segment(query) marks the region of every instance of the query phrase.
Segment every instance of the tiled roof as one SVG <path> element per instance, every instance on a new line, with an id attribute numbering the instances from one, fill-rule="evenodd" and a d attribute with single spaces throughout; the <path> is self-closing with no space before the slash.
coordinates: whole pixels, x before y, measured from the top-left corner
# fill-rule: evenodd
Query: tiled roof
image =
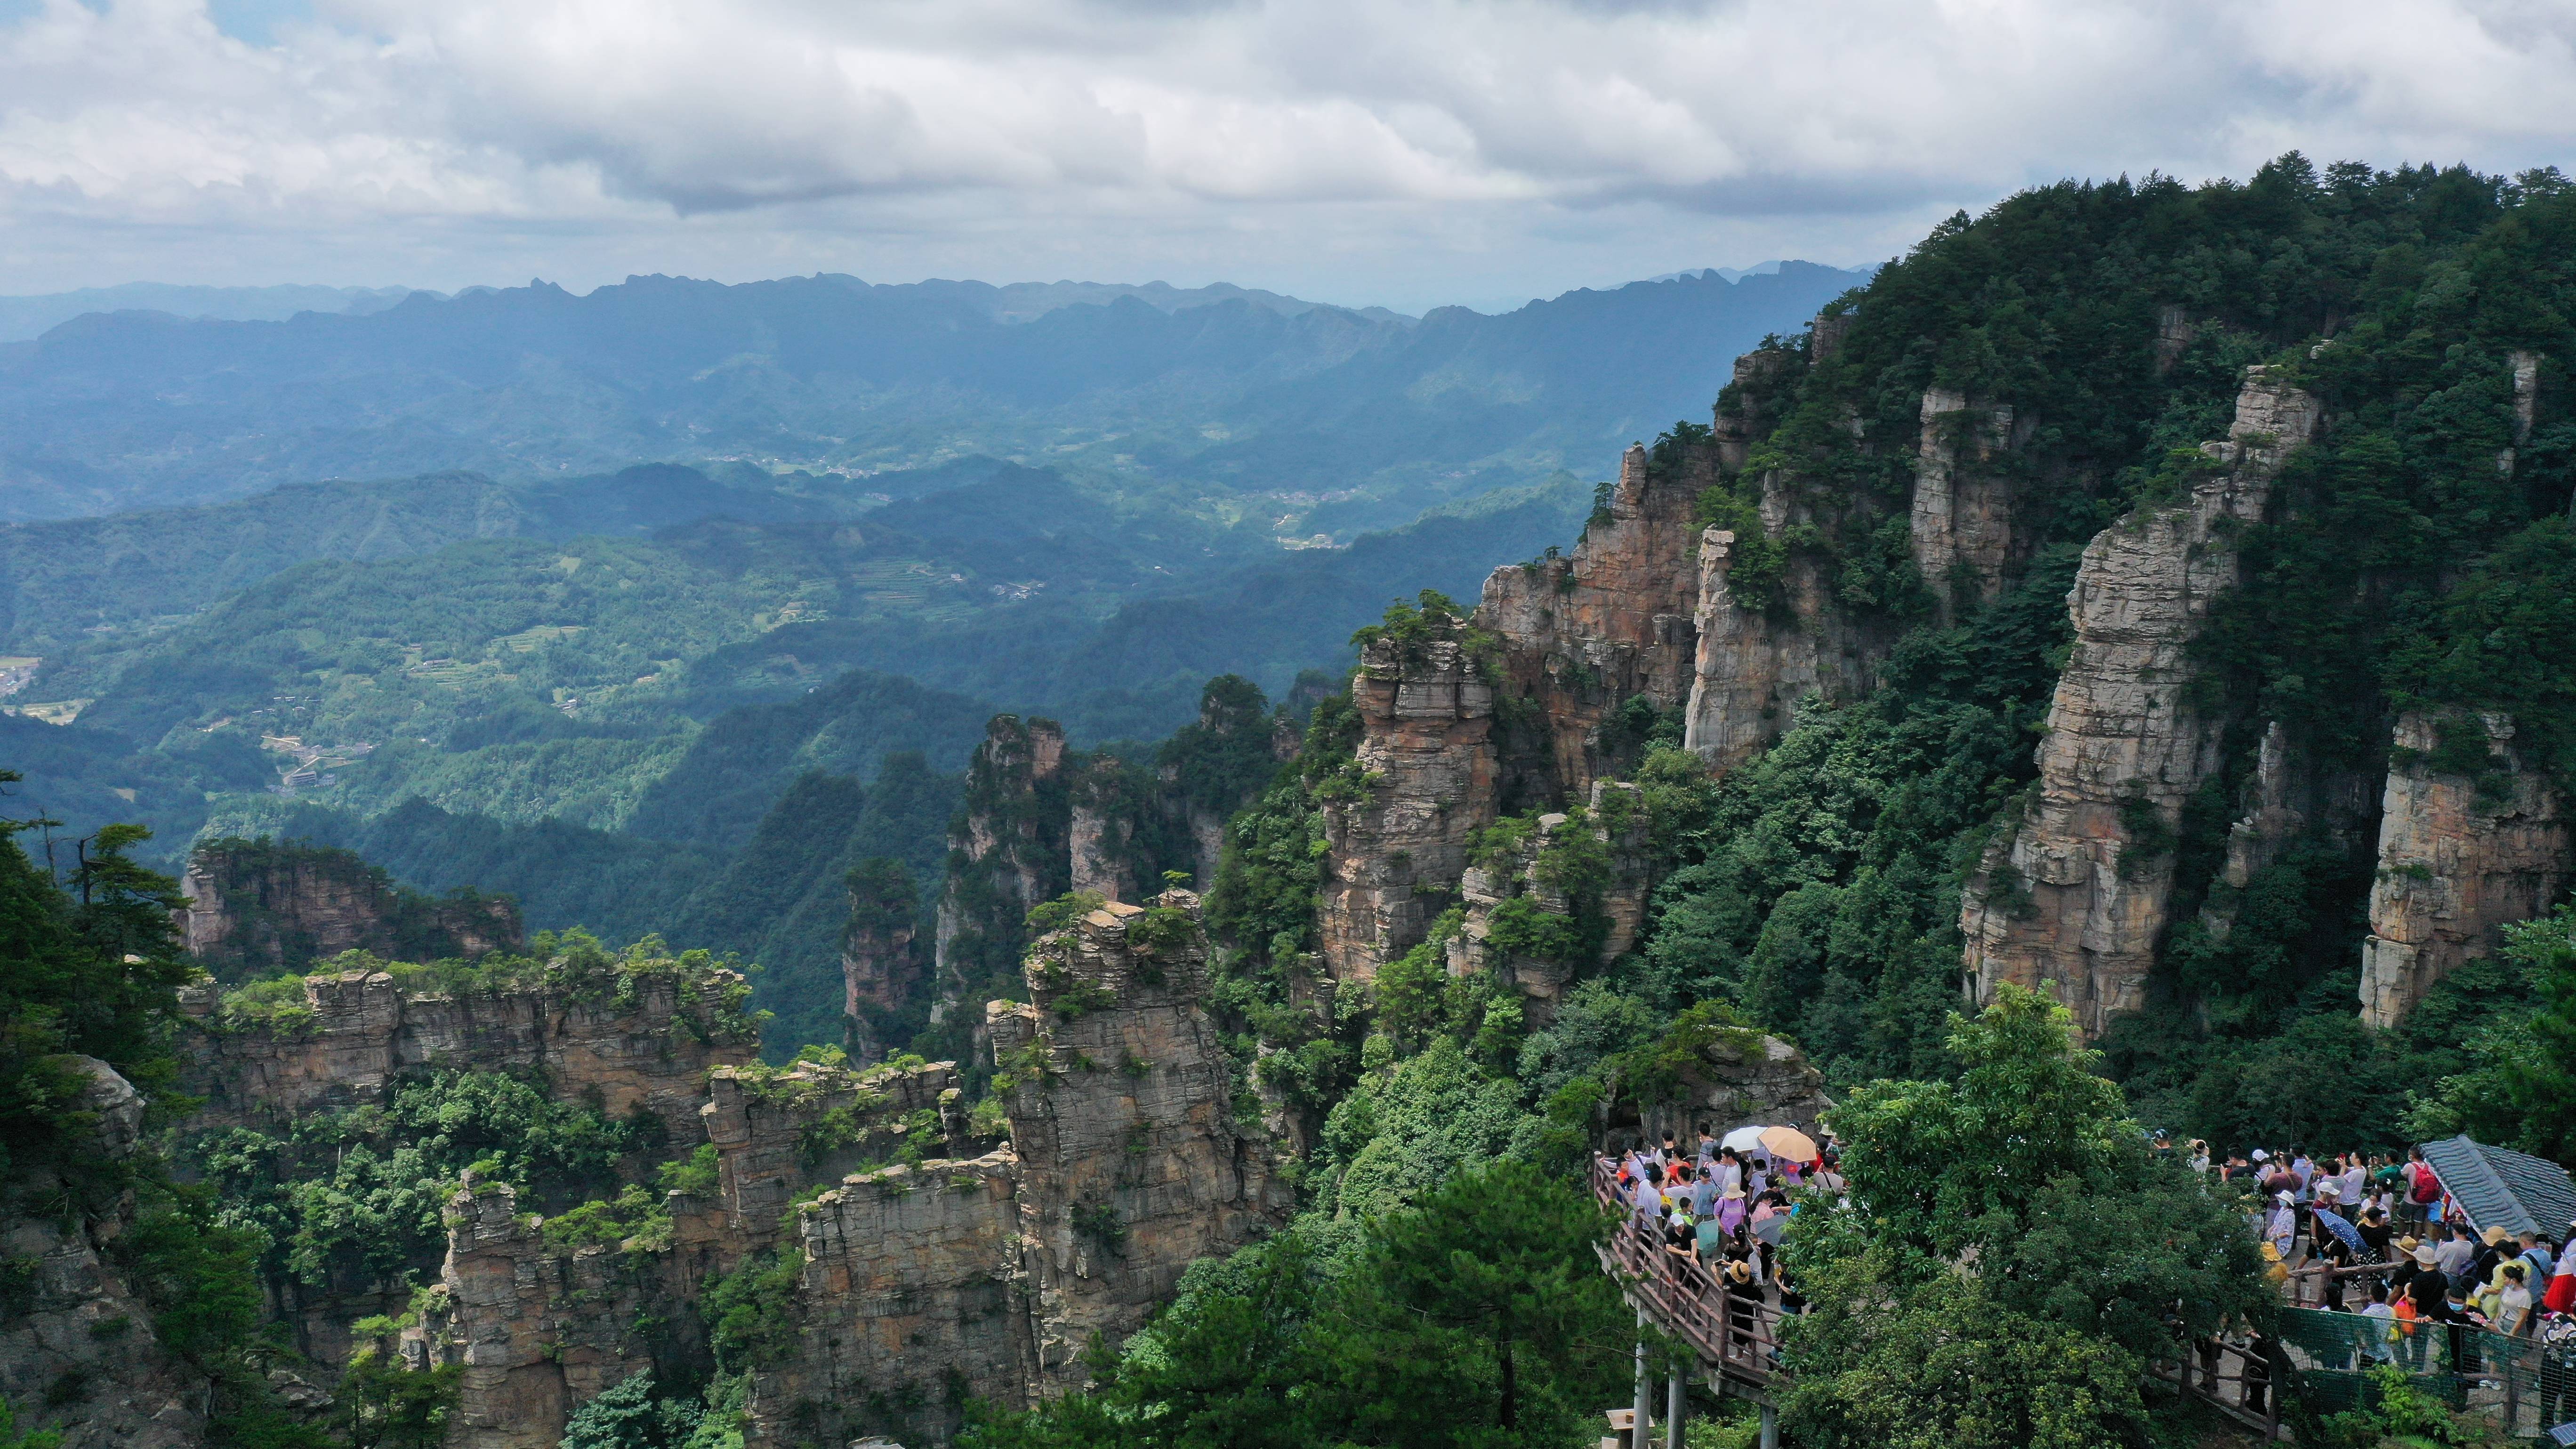
<path id="1" fill-rule="evenodd" d="M 2426 1160 L 2478 1230 L 2498 1225 L 2510 1232 L 2533 1231 L 2564 1239 L 2576 1217 L 2576 1181 L 2558 1164 L 2529 1154 L 2482 1144 L 2463 1134 L 2454 1138 L 2420 1145 Z"/>

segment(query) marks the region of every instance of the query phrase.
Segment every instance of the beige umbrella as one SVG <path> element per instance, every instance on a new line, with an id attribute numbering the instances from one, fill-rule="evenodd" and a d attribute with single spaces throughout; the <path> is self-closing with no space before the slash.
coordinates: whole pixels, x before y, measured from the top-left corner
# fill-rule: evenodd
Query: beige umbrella
<path id="1" fill-rule="evenodd" d="M 1759 1136 L 1761 1146 L 1775 1158 L 1800 1163 L 1815 1161 L 1819 1154 L 1817 1146 L 1809 1137 L 1793 1128 L 1785 1126 L 1774 1126 L 1763 1129 Z"/>

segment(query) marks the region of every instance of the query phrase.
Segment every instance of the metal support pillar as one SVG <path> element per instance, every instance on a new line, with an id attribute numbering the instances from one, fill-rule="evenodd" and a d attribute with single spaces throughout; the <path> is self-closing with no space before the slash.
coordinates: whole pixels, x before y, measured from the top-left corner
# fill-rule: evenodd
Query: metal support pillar
<path id="1" fill-rule="evenodd" d="M 1638 1315 L 1640 1332 L 1635 1351 L 1635 1384 L 1630 1449 L 1650 1449 L 1650 1426 L 1653 1403 L 1651 1378 L 1645 1332 L 1647 1321 L 1644 1311 L 1640 1308 Z"/>
<path id="2" fill-rule="evenodd" d="M 1776 1407 L 1766 1404 L 1759 1408 L 1760 1435 L 1759 1442 L 1760 1449 L 1779 1449 L 1780 1439 Z"/>
<path id="3" fill-rule="evenodd" d="M 1683 1449 L 1684 1427 L 1687 1405 L 1687 1381 L 1685 1368 L 1677 1362 L 1669 1367 L 1667 1383 L 1665 1441 L 1666 1449 Z"/>

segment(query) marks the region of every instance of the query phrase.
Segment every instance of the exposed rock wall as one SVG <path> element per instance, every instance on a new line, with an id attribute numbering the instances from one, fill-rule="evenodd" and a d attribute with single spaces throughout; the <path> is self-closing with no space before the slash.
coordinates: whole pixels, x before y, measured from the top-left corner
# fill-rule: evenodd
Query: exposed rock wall
<path id="1" fill-rule="evenodd" d="M 1284 1225 L 1294 1199 L 1257 1132 L 1236 1121 L 1231 1069 L 1213 1022 L 1198 1003 L 1205 986 L 1206 950 L 1193 893 L 1172 890 L 1157 898 L 1155 911 L 1112 904 L 1039 943 L 1029 960 L 1030 1005 L 988 1008 L 997 1062 L 1017 1078 L 1005 1099 L 1018 1166 L 1019 1231 L 1032 1313 L 1039 1388 L 1051 1390 L 1082 1382 L 1081 1354 L 1095 1333 L 1113 1345 L 1137 1330 L 1172 1293 L 1190 1261 L 1220 1254 Z"/>
<path id="2" fill-rule="evenodd" d="M 979 1156 L 938 1156 L 847 1176 L 794 1217 L 804 1265 L 795 1311 L 797 1350 L 755 1377 L 752 1442 L 785 1444 L 883 1432 L 912 1443 L 946 1439 L 958 1427 L 967 1397 L 1011 1408 L 1084 1381 L 1082 1356 L 1095 1334 L 1115 1346 L 1169 1298 L 1190 1261 L 1220 1255 L 1284 1224 L 1294 1201 L 1259 1134 L 1236 1122 L 1232 1070 L 1200 1000 L 1206 952 L 1194 894 L 1172 890 L 1147 907 L 1114 902 L 1032 947 L 1025 980 L 1033 1002 L 986 1007 L 1011 1144 Z M 727 1174 L 747 1221 L 753 1198 Z M 755 1153 L 742 1151 L 742 1183 L 753 1182 Z"/>
<path id="3" fill-rule="evenodd" d="M 1702 533 L 1698 553 L 1699 590 L 1694 681 L 1686 707 L 1684 744 L 1721 772 L 1733 768 L 1769 747 L 1794 724 L 1801 701 L 1813 695 L 1833 702 L 1867 694 L 1886 643 L 1876 632 L 1852 625 L 1835 606 L 1821 564 L 1793 554 L 1783 569 L 1778 603 L 1767 597 L 1739 598 L 1733 580 L 1739 542 L 1733 531 L 1712 527 Z M 1763 511 L 1766 529 L 1776 535 L 1790 523 L 1791 507 L 1768 489 Z"/>
<path id="4" fill-rule="evenodd" d="M 212 1391 L 206 1377 L 161 1345 L 149 1310 L 113 1260 L 111 1246 L 131 1225 L 131 1199 L 103 1213 L 64 1220 L 49 1213 L 0 1212 L 0 1253 L 12 1271 L 0 1309 L 0 1394 L 16 1411 L 19 1431 L 59 1430 L 65 1449 L 192 1449 L 206 1442 L 204 1412 Z M 141 1134 L 144 1098 L 107 1063 L 81 1055 L 57 1059 L 86 1080 L 80 1107 L 96 1116 L 100 1155 L 120 1159 L 131 1154 Z M 9 1184 L 12 1194 L 40 1203 L 56 1183 L 49 1174 L 20 1176 Z"/>
<path id="5" fill-rule="evenodd" d="M 970 983 L 1016 953 L 1022 936 L 1020 922 L 1028 910 L 1069 890 L 1070 783 L 1064 769 L 1067 752 L 1061 728 L 1053 721 L 999 714 L 989 722 L 987 736 L 969 762 L 963 807 L 951 831 L 949 862 L 937 915 L 935 943 L 939 998 L 933 1019 L 960 1008 Z"/>
<path id="6" fill-rule="evenodd" d="M 1593 784 L 1583 821 L 1562 812 L 1540 815 L 1533 834 L 1510 859 L 1468 868 L 1462 879 L 1463 919 L 1459 932 L 1447 942 L 1446 967 L 1452 977 L 1495 971 L 1504 972 L 1523 994 L 1528 1022 L 1541 1027 L 1553 1018 L 1563 992 L 1580 969 L 1610 963 L 1635 945 L 1651 886 L 1645 812 L 1635 785 L 1603 780 Z M 1494 913 L 1515 897 L 1527 897 L 1541 915 L 1571 922 L 1587 904 L 1602 917 L 1603 937 L 1591 960 L 1549 959 L 1507 951 L 1493 939 Z M 1583 830 L 1601 845 L 1609 863 L 1608 878 L 1592 902 L 1570 900 L 1539 863 L 1569 830 Z"/>
<path id="7" fill-rule="evenodd" d="M 262 973 L 296 968 L 355 949 L 405 959 L 478 958 L 490 952 L 523 950 L 524 934 L 516 904 L 499 897 L 430 898 L 396 887 L 384 873 L 345 849 L 233 839 L 200 846 L 191 854 L 181 889 L 190 901 L 177 923 L 188 951 L 219 972 Z"/>
<path id="8" fill-rule="evenodd" d="M 1355 755 L 1366 779 L 1357 799 L 1331 799 L 1324 810 L 1329 846 L 1318 921 L 1322 957 L 1335 980 L 1373 980 L 1379 967 L 1418 943 L 1457 889 L 1475 833 L 1496 819 L 1498 790 L 1493 688 L 1459 639 L 1441 637 L 1408 652 L 1389 639 L 1365 648 L 1350 688 L 1364 731 Z"/>
<path id="9" fill-rule="evenodd" d="M 315 975 L 303 982 L 309 1016 L 290 1023 L 228 1021 L 213 987 L 184 989 L 180 1003 L 192 1027 L 181 1036 L 182 1090 L 206 1100 L 196 1128 L 251 1125 L 277 1130 L 300 1116 L 373 1101 L 402 1072 L 431 1067 L 543 1072 L 555 1093 L 570 1098 L 596 1091 L 610 1115 L 644 1109 L 663 1123 L 670 1142 L 682 1148 L 702 1139 L 699 1122 L 703 1074 L 713 1066 L 748 1063 L 757 1055 L 757 1031 L 725 1005 L 725 995 L 743 984 L 738 974 L 717 968 L 695 978 L 680 971 L 638 973 L 624 996 L 612 985 L 440 994 L 409 993 L 386 971 Z"/>
<path id="10" fill-rule="evenodd" d="M 1642 446 L 1628 449 L 1604 517 L 1596 517 L 1570 555 L 1497 568 L 1487 579 L 1475 620 L 1503 637 L 1503 686 L 1513 697 L 1533 703 L 1544 744 L 1544 794 L 1549 800 L 1583 799 L 1595 777 L 1625 764 L 1602 737 L 1602 722 L 1626 700 L 1641 695 L 1660 709 L 1678 708 L 1689 695 L 1695 652 L 1695 505 L 1700 492 L 1717 481 L 1715 448 L 1705 444 L 1690 446 L 1675 467 L 1658 474 Z"/>
<path id="11" fill-rule="evenodd" d="M 1814 1135 L 1834 1102 L 1826 1095 L 1824 1078 L 1794 1045 L 1780 1038 L 1749 1029 L 1717 1029 L 1684 1070 L 1672 1091 L 1640 1108 L 1637 1126 L 1645 1137 L 1656 1141 L 1667 1131 L 1686 1141 L 1704 1124 L 1721 1134 L 1745 1125 L 1786 1125 Z"/>
<path id="12" fill-rule="evenodd" d="M 869 1433 L 895 1435 L 907 1443 L 943 1441 L 956 1431 L 968 1396 L 1007 1408 L 1026 1407 L 1037 1379 L 1022 1274 L 1012 1154 L 1006 1149 L 970 1159 L 934 1159 L 849 1177 L 796 1215 L 803 1265 L 799 1288 L 799 1345 L 792 1363 L 756 1375 L 748 1406 L 754 1443 L 783 1445 Z"/>
<path id="13" fill-rule="evenodd" d="M 2238 582 L 2234 528 L 2260 518 L 2281 461 L 2318 430 L 2320 405 L 2257 368 L 2248 368 L 2228 439 L 2202 448 L 2222 469 L 2198 483 L 2184 503 L 2142 510 L 2097 536 L 2087 548 L 2068 601 L 2077 637 L 2054 695 L 2031 801 L 2022 819 L 1994 843 L 1962 899 L 1966 962 L 1981 1001 L 2001 982 L 2048 986 L 2088 1034 L 2100 1032 L 2111 1014 L 2140 1004 L 2173 884 L 2172 841 L 2184 801 L 2219 764 L 2219 726 L 2187 707 L 2188 648 L 2213 600 Z"/>
<path id="14" fill-rule="evenodd" d="M 2503 716 L 2453 722 L 2453 729 L 2484 730 L 2493 774 L 2483 792 L 2477 779 L 2436 771 L 2430 758 L 2439 745 L 2439 720 L 2412 713 L 2398 720 L 2381 816 L 2378 871 L 2370 897 L 2371 934 L 2364 947 L 2360 993 L 2364 1020 L 2380 1028 L 2394 1025 L 2441 979 L 2465 960 L 2488 955 L 2501 943 L 2500 926 L 2542 915 L 2557 899 L 2571 875 L 2571 834 L 2565 803 L 2544 774 L 2526 767 L 2512 751 L 2513 724 Z"/>
<path id="15" fill-rule="evenodd" d="M 893 1160 L 908 1146 L 942 1156 L 962 1146 L 966 1128 L 958 1112 L 962 1083 L 953 1063 L 943 1062 L 907 1069 L 884 1067 L 862 1072 L 804 1062 L 783 1073 L 757 1068 L 720 1067 L 707 1073 L 707 1099 L 702 1109 L 705 1137 L 719 1153 L 719 1203 L 737 1240 L 736 1255 L 766 1248 L 788 1231 L 782 1219 L 796 1194 L 818 1183 L 834 1183 L 852 1171 Z"/>
<path id="16" fill-rule="evenodd" d="M 2000 591 L 2013 550 L 2012 491 L 2009 475 L 1993 465 L 2018 436 L 2012 406 L 1978 403 L 1951 389 L 1927 389 L 1920 404 L 1921 427 L 1909 529 L 1912 556 L 1945 624 L 1967 604 L 1992 600 Z"/>
<path id="17" fill-rule="evenodd" d="M 464 1372 L 447 1442 L 472 1449 L 554 1449 L 573 1409 L 654 1362 L 656 1344 L 646 1328 L 665 1324 L 695 1329 L 686 1304 L 696 1283 L 677 1271 L 688 1260 L 679 1254 L 644 1255 L 601 1244 L 571 1250 L 547 1242 L 540 1217 L 520 1214 L 515 1192 L 505 1183 L 478 1180 L 471 1171 L 446 1208 L 451 1247 L 442 1272 L 446 1317 L 410 1335 L 404 1353 L 418 1367 L 461 1362 Z"/>

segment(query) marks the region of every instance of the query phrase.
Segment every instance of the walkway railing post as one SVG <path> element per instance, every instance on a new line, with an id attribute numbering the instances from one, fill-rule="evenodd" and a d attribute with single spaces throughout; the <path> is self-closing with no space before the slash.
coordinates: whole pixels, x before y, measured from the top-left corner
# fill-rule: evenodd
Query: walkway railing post
<path id="1" fill-rule="evenodd" d="M 1759 1409 L 1759 1449 L 1779 1449 L 1780 1440 L 1776 1407 L 1764 1403 Z"/>
<path id="2" fill-rule="evenodd" d="M 1639 1333 L 1635 1351 L 1635 1378 L 1632 1426 L 1629 1449 L 1648 1449 L 1652 1403 L 1651 1382 L 1647 1345 L 1647 1316 L 1642 1306 L 1638 1311 Z"/>
<path id="3" fill-rule="evenodd" d="M 1665 1449 L 1683 1449 L 1684 1425 L 1686 1410 L 1686 1380 L 1683 1366 L 1677 1361 L 1668 1366 Z"/>

